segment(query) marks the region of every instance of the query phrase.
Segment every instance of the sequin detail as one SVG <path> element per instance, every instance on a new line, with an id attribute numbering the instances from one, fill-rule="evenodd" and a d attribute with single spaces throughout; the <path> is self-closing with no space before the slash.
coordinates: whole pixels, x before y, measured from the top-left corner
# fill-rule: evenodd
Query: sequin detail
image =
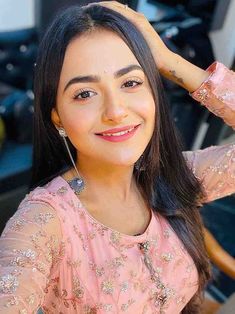
<path id="1" fill-rule="evenodd" d="M 179 240 L 166 219 L 155 213 L 147 232 L 137 237 L 126 236 L 91 219 L 82 204 L 64 179 L 57 177 L 43 187 L 39 187 L 28 194 L 20 205 L 16 214 L 11 218 L 2 234 L 0 241 L 3 248 L 0 252 L 2 281 L 0 287 L 5 291 L 14 291 L 11 297 L 3 293 L 1 297 L 5 300 L 4 309 L 16 308 L 19 313 L 34 313 L 41 301 L 44 314 L 56 313 L 61 314 L 72 313 L 139 313 L 143 314 L 154 313 L 179 314 L 198 289 L 198 276 L 196 268 L 185 248 Z M 235 145 L 224 145 L 194 152 L 183 152 L 188 164 L 204 187 L 208 201 L 234 193 L 235 180 Z M 216 62 L 208 69 L 210 76 L 192 96 L 199 101 L 213 113 L 224 119 L 225 123 L 235 128 L 235 94 L 235 74 Z M 20 301 L 21 290 L 26 289 L 29 293 L 23 298 L 29 309 Z M 62 234 L 62 239 L 55 233 L 58 228 Z M 19 268 L 23 273 L 16 273 Z M 39 206 L 34 213 L 35 206 Z"/>
<path id="2" fill-rule="evenodd" d="M 10 274 L 6 275 L 5 275 L 1 277 L 0 278 L 0 292 L 4 294 L 15 293 L 19 285 L 19 281 L 17 277 L 17 276 Z"/>
<path id="3" fill-rule="evenodd" d="M 160 314 L 164 314 L 165 312 L 165 307 L 167 307 L 167 302 L 169 302 L 170 298 L 175 295 L 174 289 L 170 288 L 165 285 L 160 277 L 160 274 L 154 269 L 152 259 L 149 254 L 148 255 L 151 246 L 149 241 L 147 241 L 139 244 L 139 249 L 143 252 L 144 256 L 144 262 L 147 267 L 149 270 L 151 276 L 151 280 L 155 283 L 157 290 L 158 291 L 154 292 L 153 299 L 154 304 L 158 309 L 159 307 Z M 164 258 L 165 258 L 166 255 L 167 257 L 168 260 L 169 256 L 164 254 Z"/>
<path id="4" fill-rule="evenodd" d="M 112 294 L 114 290 L 114 283 L 110 280 L 106 280 L 102 282 L 101 287 L 102 291 L 106 294 Z"/>

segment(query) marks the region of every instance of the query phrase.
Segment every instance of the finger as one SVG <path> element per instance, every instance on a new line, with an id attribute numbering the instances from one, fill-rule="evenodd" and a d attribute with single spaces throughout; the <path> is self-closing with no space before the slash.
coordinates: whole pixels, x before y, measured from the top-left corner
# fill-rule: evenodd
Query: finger
<path id="1" fill-rule="evenodd" d="M 127 4 L 122 4 L 118 2 L 114 1 L 103 1 L 99 3 L 101 5 L 112 8 L 116 8 L 122 10 L 129 10 L 134 11 L 130 8 L 129 8 Z"/>
<path id="2" fill-rule="evenodd" d="M 139 13 L 127 6 L 115 1 L 101 1 L 103 2 L 99 2 L 98 4 L 104 7 L 106 7 L 120 13 L 125 16 L 130 18 L 131 17 L 136 17 L 140 14 Z"/>
<path id="3" fill-rule="evenodd" d="M 114 1 L 102 1 L 98 3 L 102 5 L 103 4 L 111 5 L 112 6 L 125 7 L 125 4 L 121 4 L 120 2 Z"/>
<path id="4" fill-rule="evenodd" d="M 115 10 L 116 9 L 124 10 L 131 9 L 127 6 L 129 5 L 122 4 L 116 1 L 103 1 L 99 2 L 92 3 L 89 5 L 94 5 L 92 4 L 104 6 Z"/>
<path id="5" fill-rule="evenodd" d="M 131 21 L 134 24 L 138 27 L 139 26 L 145 23 L 143 23 L 146 18 L 145 17 L 142 13 L 137 12 L 134 10 L 125 5 L 122 4 L 116 1 L 102 1 L 100 2 L 91 3 L 87 6 L 98 5 L 99 5 L 113 10 L 121 14 Z"/>
<path id="6" fill-rule="evenodd" d="M 117 6 L 124 6 L 124 5 L 116 1 L 102 1 L 98 2 L 92 2 L 86 5 L 86 6 L 99 5 L 108 5 L 112 6 L 116 5 Z"/>
<path id="7" fill-rule="evenodd" d="M 139 13 L 130 8 L 126 5 L 120 3 L 116 1 L 102 1 L 100 2 L 94 2 L 90 3 L 84 7 L 90 7 L 94 5 L 98 5 L 109 8 L 113 10 L 123 14 L 123 15 L 130 16 L 130 14 L 137 14 Z"/>

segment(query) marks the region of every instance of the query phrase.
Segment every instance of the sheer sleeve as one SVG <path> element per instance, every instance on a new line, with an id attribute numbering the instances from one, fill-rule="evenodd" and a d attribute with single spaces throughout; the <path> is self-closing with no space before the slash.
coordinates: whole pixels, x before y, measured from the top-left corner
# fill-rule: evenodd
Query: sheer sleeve
<path id="1" fill-rule="evenodd" d="M 186 152 L 183 153 L 190 167 L 193 171 L 196 177 L 201 181 L 206 193 L 206 202 L 212 201 L 219 198 L 229 195 L 235 192 L 235 144 L 229 144 L 221 146 L 214 146 L 201 150 Z M 214 62 L 207 70 L 211 73 L 209 77 L 191 96 L 205 106 L 212 112 L 223 119 L 225 123 L 235 129 L 235 73 L 227 68 L 222 64 L 218 62 Z"/>
<path id="2" fill-rule="evenodd" d="M 61 242 L 62 237 L 60 223 L 55 211 L 51 206 L 43 202 L 27 201 L 23 201 L 14 216 L 8 222 L 4 230 L 0 239 L 0 313 L 9 314 L 19 313 L 23 314 L 30 313 L 36 313 L 42 302 L 44 297 L 44 290 L 48 282 L 52 268 L 57 266 L 60 260 Z"/>
<path id="3" fill-rule="evenodd" d="M 231 194 L 235 192 L 235 144 L 228 144 L 221 146 L 212 146 L 208 148 L 201 150 L 194 151 L 184 152 L 184 155 L 190 167 L 195 175 L 203 185 L 206 195 L 205 202 L 209 202 L 226 196 Z"/>
<path id="4" fill-rule="evenodd" d="M 225 123 L 235 129 L 235 73 L 227 68 L 222 64 L 218 62 L 214 62 L 207 70 L 210 74 L 207 80 L 195 91 L 191 95 L 194 99 L 198 101 L 210 111 L 219 117 L 223 119 Z"/>

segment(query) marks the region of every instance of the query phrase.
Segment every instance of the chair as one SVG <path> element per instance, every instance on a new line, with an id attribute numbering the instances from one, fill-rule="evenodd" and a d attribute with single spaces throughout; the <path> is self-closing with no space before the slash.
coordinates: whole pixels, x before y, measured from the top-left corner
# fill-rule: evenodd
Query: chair
<path id="1" fill-rule="evenodd" d="M 231 278 L 235 280 L 235 258 L 234 258 L 222 248 L 208 229 L 204 228 L 204 234 L 206 249 L 211 261 L 222 271 Z M 227 300 L 224 304 L 206 298 L 203 305 L 203 309 L 202 314 L 231 314 L 235 312 L 235 292 Z"/>

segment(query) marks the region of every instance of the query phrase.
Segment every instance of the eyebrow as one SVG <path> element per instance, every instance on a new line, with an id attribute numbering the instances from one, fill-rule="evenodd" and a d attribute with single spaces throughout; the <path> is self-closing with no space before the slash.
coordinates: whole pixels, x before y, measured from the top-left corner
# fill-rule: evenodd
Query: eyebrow
<path id="1" fill-rule="evenodd" d="M 101 79 L 100 76 L 94 75 L 87 75 L 85 76 L 78 76 L 71 79 L 66 85 L 63 92 L 65 92 L 70 85 L 77 83 L 84 83 L 91 82 L 95 83 L 100 82 Z M 143 71 L 142 67 L 136 64 L 132 64 L 115 72 L 114 75 L 115 78 L 118 78 L 134 70 L 141 70 L 143 73 Z"/>

